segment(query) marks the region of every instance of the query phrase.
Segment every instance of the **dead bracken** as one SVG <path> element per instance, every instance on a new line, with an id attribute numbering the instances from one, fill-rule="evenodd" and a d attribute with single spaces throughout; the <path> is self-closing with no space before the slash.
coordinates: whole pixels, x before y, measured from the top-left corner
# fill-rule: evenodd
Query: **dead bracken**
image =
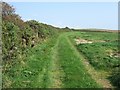
<path id="1" fill-rule="evenodd" d="M 106 42 L 108 41 L 100 40 L 93 40 L 95 41 L 91 40 L 88 40 L 80 38 L 75 38 L 74 40 L 78 46 L 79 43 L 80 44 L 89 44 L 99 42 Z"/>
<path id="2" fill-rule="evenodd" d="M 80 44 L 93 43 L 92 41 L 84 40 L 86 39 L 76 38 L 78 39 L 74 39 L 77 45 Z"/>

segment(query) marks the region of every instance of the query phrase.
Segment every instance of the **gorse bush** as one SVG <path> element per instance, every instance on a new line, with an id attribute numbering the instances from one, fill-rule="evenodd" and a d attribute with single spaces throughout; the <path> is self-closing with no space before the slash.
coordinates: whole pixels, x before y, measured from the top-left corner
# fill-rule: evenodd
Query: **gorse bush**
<path id="1" fill-rule="evenodd" d="M 3 60 L 9 60 L 13 58 L 14 56 L 15 58 L 17 54 L 17 50 L 19 47 L 20 42 L 19 38 L 19 36 L 18 32 L 19 34 L 18 30 L 19 32 L 19 27 L 18 27 L 12 23 L 8 22 L 4 23 L 3 24 L 3 32 L 2 36 L 3 46 L 2 44 L 3 48 L 2 47 L 3 51 Z"/>
<path id="2" fill-rule="evenodd" d="M 58 29 L 50 25 L 42 24 L 44 23 L 38 23 L 40 22 L 33 20 L 29 20 L 31 21 L 27 21 L 26 24 L 27 24 L 31 27 L 34 32 L 36 37 L 40 38 L 44 38 L 44 39 L 50 36 L 52 36 L 56 34 L 58 33 L 56 33 Z"/>
<path id="3" fill-rule="evenodd" d="M 4 62 L 6 60 L 12 60 L 14 58 L 18 59 L 17 58 L 18 52 L 20 55 L 20 53 L 22 54 L 26 49 L 31 47 L 32 45 L 34 46 L 36 44 L 42 39 L 42 40 L 47 38 L 48 37 L 54 36 L 58 32 L 58 28 L 56 28 L 52 26 L 45 24 L 40 23 L 34 20 L 32 20 L 25 22 L 20 18 L 20 16 L 15 13 L 15 9 L 11 6 L 8 4 L 4 2 L 2 2 L 2 20 L 3 18 L 2 27 L 2 38 L 3 46 L 2 44 L 3 48 L 2 47 L 3 51 L 3 58 Z"/>
<path id="4" fill-rule="evenodd" d="M 4 2 L 2 2 L 2 34 L 2 50 L 3 68 L 3 76 L 8 75 L 7 77 L 11 76 L 12 75 L 8 72 L 12 72 L 11 71 L 13 66 L 14 68 L 15 64 L 20 64 L 22 60 L 23 61 L 26 60 L 27 54 L 29 50 L 30 49 L 37 45 L 37 44 L 42 42 L 47 39 L 58 35 L 58 32 L 61 32 L 61 29 L 59 28 L 53 27 L 53 26 L 41 23 L 37 22 L 39 21 L 32 20 L 24 22 L 20 17 L 20 16 L 15 13 L 15 11 L 14 7 L 13 7 L 8 4 Z M 5 80 L 8 80 L 3 77 L 3 78 L 3 84 Z M 15 74 L 15 72 L 13 72 L 11 73 Z"/>

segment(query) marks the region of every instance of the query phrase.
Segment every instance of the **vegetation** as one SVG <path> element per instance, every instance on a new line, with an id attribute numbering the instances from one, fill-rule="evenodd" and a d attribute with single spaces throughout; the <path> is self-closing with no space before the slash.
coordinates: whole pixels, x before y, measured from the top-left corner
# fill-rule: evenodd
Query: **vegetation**
<path id="1" fill-rule="evenodd" d="M 108 79 L 114 86 L 119 87 L 120 85 L 120 74 L 119 72 L 120 68 L 119 55 L 118 46 L 119 48 L 118 39 L 118 34 L 113 32 L 109 32 L 85 31 L 86 32 L 75 30 L 76 29 L 71 29 L 68 27 L 62 28 L 54 27 L 50 25 L 44 24 L 34 20 L 32 20 L 24 22 L 20 17 L 20 16 L 15 13 L 15 11 L 14 7 L 13 7 L 8 4 L 4 2 L 2 2 L 2 20 L 3 18 L 2 25 L 2 50 L 3 68 L 2 72 L 3 84 L 3 88 L 21 88 L 19 87 L 26 88 L 96 88 L 103 87 L 101 83 L 102 82 L 98 83 L 99 80 L 97 81 L 99 75 L 99 73 L 106 76 L 104 77 L 100 76 L 100 78 L 105 78 L 102 80 Z M 76 44 L 76 43 L 75 39 L 83 39 L 87 41 L 91 41 L 93 43 Z M 95 74 L 93 71 L 98 72 L 100 72 Z M 105 75 L 106 73 L 107 71 L 107 75 Z M 106 86 L 108 85 L 107 83 Z"/>
<path id="2" fill-rule="evenodd" d="M 29 21 L 25 22 L 20 18 L 20 16 L 15 13 L 15 9 L 7 3 L 3 2 L 2 5 L 2 20 L 3 18 L 2 27 L 2 47 L 3 65 L 3 87 L 9 87 L 5 85 L 7 81 L 13 81 L 14 84 L 13 78 L 14 80 L 14 75 L 16 75 L 18 69 L 18 71 L 23 68 L 20 68 L 19 70 L 19 66 L 20 66 L 22 61 L 25 61 L 28 53 L 32 47 L 33 47 L 39 43 L 43 42 L 43 41 L 48 39 L 46 38 L 57 36 L 59 27 L 58 29 L 52 26 L 40 23 L 34 20 Z M 59 32 L 61 32 L 60 30 Z M 9 85 L 9 82 L 8 83 Z"/>
<path id="3" fill-rule="evenodd" d="M 119 55 L 119 51 L 118 46 L 119 48 L 118 39 L 118 35 L 117 33 L 103 32 L 76 32 L 76 34 L 74 34 L 70 36 L 69 36 L 71 40 L 79 51 L 80 52 L 81 52 L 84 56 L 95 69 L 100 72 L 103 73 L 102 71 L 105 71 L 109 73 L 109 75 L 106 75 L 106 78 L 109 78 L 114 85 L 119 86 L 120 78 L 119 80 L 120 74 L 119 75 L 120 64 L 119 59 L 120 59 Z M 81 38 L 89 41 L 89 40 L 93 42 L 94 43 L 88 44 L 90 43 L 80 44 L 76 45 L 76 42 L 73 40 L 76 38 L 80 39 Z"/>
<path id="4" fill-rule="evenodd" d="M 113 85 L 118 87 L 119 89 L 120 87 L 120 67 L 115 68 L 112 72 L 112 74 L 109 78 L 111 82 L 112 84 L 113 82 Z"/>
<path id="5" fill-rule="evenodd" d="M 49 74 L 48 76 L 48 71 L 50 66 L 49 64 L 50 62 L 51 50 L 53 46 L 54 45 L 56 40 L 54 39 L 52 39 L 47 40 L 47 42 L 42 43 L 38 45 L 33 48 L 30 48 L 28 54 L 27 52 L 27 56 L 23 59 L 19 61 L 17 59 L 17 62 L 13 65 L 9 71 L 5 72 L 3 78 L 3 87 L 8 88 L 8 87 L 11 88 L 20 88 L 20 87 L 24 88 L 28 87 L 26 88 L 32 88 L 30 87 L 35 88 L 43 88 L 47 87 L 47 83 L 49 83 L 48 78 Z"/>
<path id="6" fill-rule="evenodd" d="M 108 69 L 110 70 L 111 69 L 118 66 L 120 63 L 119 64 L 119 59 L 116 55 L 115 57 L 115 53 L 117 56 L 117 42 L 109 42 L 105 43 L 100 43 L 86 44 L 85 45 L 83 44 L 79 45 L 78 48 L 82 53 L 86 56 L 90 63 L 91 64 L 97 69 L 104 69 L 102 70 Z"/>
<path id="7" fill-rule="evenodd" d="M 68 35 L 70 34 L 67 33 L 63 34 L 59 40 L 60 40 L 58 46 L 58 59 L 61 67 L 64 73 L 64 77 L 62 79 L 64 89 L 65 87 L 72 88 L 93 88 L 97 87 L 96 88 L 100 87 L 91 77 L 87 72 L 83 64 L 82 63 L 81 59 L 83 59 L 79 56 L 79 52 L 77 52 L 72 44 L 67 37 L 67 35 Z"/>

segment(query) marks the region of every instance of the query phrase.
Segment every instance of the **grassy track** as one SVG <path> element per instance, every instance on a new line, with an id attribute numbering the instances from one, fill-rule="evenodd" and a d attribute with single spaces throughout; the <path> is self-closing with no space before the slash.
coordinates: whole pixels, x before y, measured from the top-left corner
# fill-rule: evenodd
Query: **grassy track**
<path id="1" fill-rule="evenodd" d="M 64 72 L 64 77 L 62 79 L 63 86 L 61 87 L 74 88 L 79 88 L 77 87 L 84 88 L 91 87 L 91 88 L 95 87 L 97 87 L 95 88 L 100 87 L 92 78 L 88 73 L 83 64 L 82 63 L 81 59 L 79 55 L 79 52 L 75 50 L 75 49 L 67 37 L 67 33 L 65 34 L 63 34 L 60 39 L 58 47 L 58 57 L 60 64 L 61 67 Z"/>
<path id="2" fill-rule="evenodd" d="M 72 32 L 65 32 L 67 33 L 62 33 L 60 36 L 52 38 L 41 44 L 37 46 L 30 50 L 27 56 L 26 60 L 21 61 L 16 64 L 16 65 L 12 67 L 11 71 L 10 72 L 14 75 L 6 74 L 4 77 L 6 81 L 7 82 L 5 86 L 8 87 L 24 87 L 43 88 L 91 88 L 108 87 L 112 87 L 110 83 L 100 75 L 88 61 L 86 58 L 86 55 L 82 54 L 78 48 L 76 46 L 75 48 L 74 41 L 72 40 L 75 36 L 84 38 L 83 37 L 87 39 L 92 39 L 97 38 L 95 36 L 92 38 L 92 35 L 96 33 L 94 33 L 88 34 L 91 36 L 86 35 L 86 33 Z M 104 37 L 99 38 L 97 37 L 98 40 L 102 38 Z M 113 39 L 111 40 L 117 39 L 113 37 Z M 108 33 L 109 35 L 111 34 L 109 33 Z M 107 35 L 105 34 L 104 34 L 105 36 Z"/>
<path id="3" fill-rule="evenodd" d="M 49 83 L 48 88 L 61 88 L 62 83 L 60 79 L 61 79 L 60 75 L 62 75 L 62 72 L 60 68 L 58 57 L 58 49 L 59 37 L 55 45 L 52 49 L 51 54 L 51 58 L 49 72 Z"/>

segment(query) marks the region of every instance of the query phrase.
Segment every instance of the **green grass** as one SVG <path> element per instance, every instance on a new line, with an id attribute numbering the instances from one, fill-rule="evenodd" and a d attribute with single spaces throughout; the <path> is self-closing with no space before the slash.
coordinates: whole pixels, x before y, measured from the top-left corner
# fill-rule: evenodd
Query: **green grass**
<path id="1" fill-rule="evenodd" d="M 111 41 L 118 40 L 118 33 L 104 32 L 83 32 L 77 31 L 75 32 L 68 37 L 74 38 L 78 38 L 76 37 L 85 39 L 90 40 L 104 40 L 109 41 L 110 40 Z"/>
<path id="2" fill-rule="evenodd" d="M 110 70 L 114 67 L 118 65 L 119 64 L 120 64 L 119 60 L 120 58 L 112 56 L 110 56 L 110 53 L 113 52 L 117 53 L 118 52 L 117 48 L 118 50 L 118 42 L 106 42 L 104 43 L 99 43 L 85 44 L 81 44 L 77 46 L 78 50 L 84 54 L 86 56 L 90 63 L 91 64 L 97 69 Z"/>
<path id="3" fill-rule="evenodd" d="M 66 88 L 66 87 L 69 88 L 88 88 L 92 87 L 90 88 L 96 87 L 96 88 L 100 86 L 91 78 L 91 77 L 87 72 L 87 71 L 81 61 L 81 58 L 79 56 L 79 52 L 77 52 L 70 42 L 67 37 L 64 36 L 66 35 L 62 35 L 60 39 L 60 41 L 58 47 L 59 54 L 58 55 L 60 64 L 62 69 L 63 69 L 64 73 L 64 77 L 62 79 L 63 87 Z"/>
<path id="4" fill-rule="evenodd" d="M 97 69 L 108 71 L 115 68 L 111 68 L 119 64 L 118 59 L 119 58 L 113 57 L 109 57 L 109 55 L 105 53 L 111 51 L 115 52 L 117 51 L 117 47 L 118 45 L 116 39 L 117 41 L 117 35 L 116 33 L 98 32 L 65 32 L 60 34 L 60 36 L 53 37 L 48 39 L 42 43 L 39 44 L 33 48 L 27 50 L 27 55 L 19 56 L 21 59 L 17 61 L 14 61 L 14 62 L 10 68 L 4 72 L 3 77 L 3 87 L 10 88 L 30 88 L 59 88 L 96 88 L 103 87 L 102 84 L 98 83 L 97 79 L 100 77 L 101 78 L 106 78 L 96 74 L 96 72 L 99 72 L 104 75 L 104 72 L 101 72 Z M 101 42 L 103 43 L 98 42 L 90 44 L 76 45 L 74 39 L 77 38 L 81 38 L 91 40 L 108 40 L 111 42 Z M 85 65 L 85 62 L 89 61 L 90 65 Z M 8 64 L 5 65 L 9 65 L 9 62 Z M 95 67 L 96 71 L 94 69 Z"/>
<path id="5" fill-rule="evenodd" d="M 52 48 L 55 44 L 57 38 L 56 37 L 51 39 L 50 39 L 43 43 L 31 49 L 29 49 L 26 57 L 24 61 L 23 60 L 18 62 L 13 66 L 12 65 L 12 69 L 11 67 L 10 70 L 3 75 L 3 79 L 4 85 L 2 86 L 7 88 L 9 87 L 18 88 L 23 87 L 21 88 L 27 87 L 31 87 L 33 88 L 38 87 L 42 88 L 47 87 L 47 85 L 49 82 L 48 75 L 48 71 L 50 66 L 51 52 Z"/>
<path id="6" fill-rule="evenodd" d="M 118 51 L 118 41 L 115 40 L 118 40 L 118 35 L 117 33 L 103 32 L 76 32 L 76 33 L 69 36 L 69 37 L 74 45 L 76 45 L 77 49 L 85 55 L 91 65 L 92 65 L 97 69 L 101 69 L 105 70 L 108 69 L 106 70 L 110 69 L 109 70 L 115 66 L 117 66 L 119 63 L 120 65 L 119 61 L 119 57 L 110 56 L 111 53 L 117 53 Z M 92 42 L 94 43 L 90 44 L 81 44 L 77 45 L 74 43 L 77 43 L 73 40 L 76 38 L 80 38 L 90 40 L 94 41 Z M 94 42 L 95 41 L 97 40 L 103 40 L 101 41 L 105 40 L 109 42 Z"/>
<path id="7" fill-rule="evenodd" d="M 115 57 L 115 53 L 116 55 L 119 51 L 118 46 L 119 48 L 118 39 L 118 33 L 102 32 L 76 32 L 70 35 L 69 36 L 69 37 L 71 41 L 77 49 L 87 60 L 96 70 L 96 71 L 102 75 L 102 77 L 108 79 L 111 84 L 113 84 L 116 88 L 116 86 L 119 87 L 119 79 L 120 73 L 119 75 L 119 70 L 118 70 L 120 67 L 119 68 L 120 63 L 119 61 L 120 57 Z M 80 38 L 93 41 L 100 40 L 97 42 L 93 42 L 92 44 L 82 44 L 76 45 L 76 42 L 73 40 L 76 38 Z M 103 40 L 107 42 L 98 42 L 100 41 L 104 41 Z"/>

